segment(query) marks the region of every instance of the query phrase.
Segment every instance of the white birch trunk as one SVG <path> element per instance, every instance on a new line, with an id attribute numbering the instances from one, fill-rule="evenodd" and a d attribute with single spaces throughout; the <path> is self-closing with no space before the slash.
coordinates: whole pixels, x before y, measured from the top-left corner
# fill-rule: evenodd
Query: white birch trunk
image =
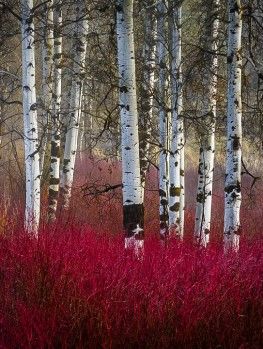
<path id="1" fill-rule="evenodd" d="M 49 191 L 49 206 L 48 213 L 50 222 L 55 220 L 58 200 L 59 189 L 60 169 L 60 144 L 61 130 L 60 119 L 61 97 L 62 90 L 61 87 L 61 76 L 62 68 L 61 70 L 62 48 L 62 35 L 61 31 L 62 19 L 62 13 L 61 4 L 59 0 L 57 1 L 55 0 L 54 5 L 54 54 L 53 58 L 54 70 L 53 95 L 52 105 L 51 124 L 52 127 L 51 132 L 51 155 L 50 168 Z"/>
<path id="2" fill-rule="evenodd" d="M 228 52 L 228 88 L 227 125 L 227 155 L 226 164 L 225 187 L 225 204 L 224 227 L 224 245 L 225 251 L 232 250 L 237 251 L 239 248 L 239 237 L 241 228 L 240 223 L 241 189 L 241 158 L 242 152 L 241 148 L 242 142 L 242 111 L 241 88 L 242 59 L 241 54 L 242 20 L 242 13 L 240 0 L 228 0 L 229 12 Z"/>
<path id="3" fill-rule="evenodd" d="M 184 230 L 185 210 L 185 146 L 184 125 L 184 121 L 182 117 L 180 120 L 180 125 L 179 129 L 180 135 L 180 142 L 179 146 L 180 152 L 180 178 L 181 182 L 180 203 L 180 211 L 179 209 L 180 217 L 180 237 L 182 238 L 184 234 Z"/>
<path id="4" fill-rule="evenodd" d="M 204 88 L 205 93 L 204 110 L 203 109 L 204 116 L 202 122 L 203 126 L 201 132 L 201 138 L 199 162 L 198 177 L 198 183 L 196 205 L 195 228 L 194 232 L 195 242 L 201 246 L 206 247 L 209 242 L 211 220 L 212 198 L 212 194 L 214 167 L 215 141 L 216 104 L 217 86 L 218 60 L 217 52 L 218 44 L 218 39 L 219 21 L 218 17 L 219 13 L 219 0 L 212 0 L 209 8 L 208 16 L 212 17 L 212 20 L 208 18 L 207 21 L 207 30 L 204 39 L 206 42 L 204 48 L 209 52 L 204 55 L 206 65 L 205 69 Z"/>
<path id="5" fill-rule="evenodd" d="M 26 170 L 26 198 L 25 221 L 25 229 L 30 233 L 37 236 L 40 216 L 40 177 L 39 160 L 38 137 L 37 111 L 35 81 L 35 53 L 34 32 L 34 28 L 32 12 L 33 4 L 33 0 L 21 0 L 22 20 L 22 69 L 23 75 L 22 79 L 23 91 L 23 107 L 24 129 L 25 166 Z"/>
<path id="6" fill-rule="evenodd" d="M 42 90 L 41 103 L 44 110 L 42 114 L 43 133 L 41 141 L 40 166 L 40 171 L 42 175 L 48 139 L 49 127 L 50 120 L 50 116 L 52 105 L 52 93 L 53 71 L 53 66 L 52 61 L 54 49 L 53 17 L 53 0 L 49 0 L 49 1 L 43 8 L 44 13 L 42 17 L 43 22 L 42 25 L 43 28 L 42 33 L 43 37 L 42 52 Z"/>
<path id="7" fill-rule="evenodd" d="M 166 101 L 166 97 L 167 77 L 166 73 L 167 65 L 166 30 L 166 0 L 161 0 L 157 6 L 157 57 L 159 73 L 158 88 L 159 117 L 159 130 L 160 136 L 159 141 L 160 145 L 159 168 L 159 190 L 160 204 L 159 208 L 160 218 L 160 238 L 165 241 L 168 233 L 168 133 L 168 119 Z"/>
<path id="8" fill-rule="evenodd" d="M 174 234 L 181 238 L 183 237 L 183 232 L 181 218 L 184 204 L 182 200 L 184 194 L 183 190 L 184 190 L 182 167 L 184 168 L 183 159 L 183 150 L 184 144 L 183 133 L 182 110 L 182 66 L 181 31 L 181 13 L 182 11 L 181 6 L 177 6 L 170 2 L 171 6 L 171 15 L 169 28 L 170 36 L 170 53 L 171 75 L 171 92 L 172 114 L 172 129 L 170 161 L 169 172 L 170 172 L 169 209 L 169 228 L 170 234 Z M 181 202 L 183 206 L 181 207 Z"/>
<path id="9" fill-rule="evenodd" d="M 87 44 L 88 24 L 84 0 L 78 0 L 75 5 L 76 17 L 76 33 L 74 49 L 75 56 L 74 59 L 74 67 L 73 65 L 74 74 L 72 83 L 70 103 L 70 117 L 69 124 L 67 128 L 64 156 L 63 165 L 63 185 L 62 189 L 63 201 L 63 207 L 68 210 L 69 206 L 73 182 L 74 173 L 78 139 L 79 125 L 80 121 L 82 100 L 83 88 L 83 83 L 85 76 L 85 63 Z"/>
<path id="10" fill-rule="evenodd" d="M 135 67 L 134 32 L 133 27 L 133 0 L 116 0 L 117 22 L 118 65 L 119 71 L 120 104 L 121 126 L 122 142 L 121 140 L 122 154 L 122 170 L 123 192 L 123 222 L 125 234 L 125 248 L 134 250 L 137 257 L 141 256 L 143 252 L 144 237 L 143 230 L 143 212 L 142 193 L 140 173 L 139 147 L 138 124 L 137 99 L 136 90 Z"/>
<path id="11" fill-rule="evenodd" d="M 156 27 L 157 21 L 153 10 L 154 8 L 153 1 L 150 1 L 149 4 L 147 3 L 145 16 L 145 34 L 143 51 L 144 71 L 141 96 L 142 100 L 141 132 L 140 147 L 140 159 L 141 171 L 142 193 L 142 197 L 144 200 L 144 194 L 146 182 L 146 174 L 148 169 L 149 161 L 149 156 L 151 132 L 152 131 L 151 127 L 153 116 L 154 95 L 155 75 L 156 34 Z"/>

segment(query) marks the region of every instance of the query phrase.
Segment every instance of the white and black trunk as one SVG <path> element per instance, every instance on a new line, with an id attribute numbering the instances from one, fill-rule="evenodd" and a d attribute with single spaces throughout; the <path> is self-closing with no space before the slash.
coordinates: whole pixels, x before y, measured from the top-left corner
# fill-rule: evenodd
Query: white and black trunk
<path id="1" fill-rule="evenodd" d="M 84 0 L 77 0 L 75 3 L 75 10 L 76 14 L 75 21 L 75 41 L 73 51 L 74 49 L 74 62 L 73 69 L 74 73 L 72 83 L 70 101 L 70 113 L 69 122 L 67 127 L 64 154 L 62 176 L 63 176 L 61 189 L 62 191 L 63 208 L 68 209 L 69 207 L 74 175 L 75 164 L 78 141 L 78 136 L 81 112 L 83 88 L 83 84 L 85 77 L 85 62 L 87 46 L 88 23 L 87 16 L 87 11 Z"/>
<path id="2" fill-rule="evenodd" d="M 198 175 L 198 183 L 196 205 L 195 228 L 194 235 L 196 243 L 201 246 L 206 247 L 209 241 L 211 221 L 212 197 L 214 166 L 215 142 L 216 105 L 217 89 L 218 58 L 217 51 L 218 46 L 219 12 L 219 0 L 210 0 L 206 7 L 209 9 L 208 14 L 206 32 L 204 36 L 204 51 L 204 64 L 206 65 L 204 69 L 204 100 L 203 117 L 201 121 L 200 140 L 200 149 Z"/>
<path id="3" fill-rule="evenodd" d="M 157 6 L 157 58 L 159 74 L 158 81 L 158 93 L 159 115 L 159 145 L 160 149 L 159 164 L 159 194 L 160 204 L 159 208 L 160 218 L 160 238 L 165 241 L 168 233 L 168 180 L 169 182 L 168 159 L 169 155 L 168 150 L 168 118 L 166 98 L 167 80 L 167 53 L 166 40 L 167 36 L 166 15 L 166 0 L 161 0 Z"/>
<path id="4" fill-rule="evenodd" d="M 53 73 L 53 63 L 54 43 L 53 20 L 53 0 L 49 0 L 46 4 L 43 5 L 42 26 L 42 36 L 43 34 L 42 43 L 42 94 L 40 97 L 42 110 L 41 121 L 43 131 L 41 137 L 40 167 L 41 175 L 42 175 L 44 164 L 46 151 L 48 142 L 49 132 L 50 117 L 52 105 L 52 95 Z"/>
<path id="5" fill-rule="evenodd" d="M 180 4 L 176 5 L 173 1 L 169 1 L 170 9 L 169 30 L 169 46 L 171 73 L 171 96 L 172 118 L 172 124 L 171 147 L 169 166 L 170 181 L 169 186 L 169 230 L 170 234 L 174 234 L 181 238 L 183 235 L 181 216 L 183 211 L 183 207 L 181 208 L 182 199 L 181 196 L 184 189 L 182 183 L 183 173 L 181 168 L 183 164 L 180 159 L 183 155 L 184 140 L 183 135 L 182 106 L 182 57 L 181 26 L 181 20 L 182 10 Z"/>
<path id="6" fill-rule="evenodd" d="M 125 248 L 134 249 L 137 256 L 140 255 L 143 249 L 144 235 L 143 231 L 144 219 L 144 211 L 142 199 L 142 191 L 140 173 L 139 146 L 138 125 L 137 100 L 136 90 L 135 67 L 134 29 L 133 28 L 133 0 L 116 0 L 117 24 L 118 63 L 119 73 L 120 104 L 121 124 L 121 131 L 122 139 L 121 143 L 122 151 L 122 171 L 123 193 L 123 223 L 125 234 Z"/>
<path id="7" fill-rule="evenodd" d="M 141 104 L 142 114 L 140 120 L 140 161 L 141 171 L 142 193 L 143 198 L 144 196 L 145 187 L 146 181 L 146 174 L 148 169 L 149 163 L 150 140 L 152 131 L 153 113 L 154 101 L 155 69 L 156 40 L 156 25 L 157 23 L 154 11 L 154 2 L 152 0 L 146 3 L 145 24 L 145 32 L 143 52 L 143 63 L 144 67 L 142 88 L 141 95 Z"/>
<path id="8" fill-rule="evenodd" d="M 54 5 L 54 56 L 53 54 L 54 76 L 52 102 L 51 125 L 51 154 L 50 167 L 49 190 L 49 207 L 48 212 L 49 216 L 49 220 L 51 221 L 55 220 L 57 207 L 59 190 L 60 170 L 60 140 L 61 128 L 60 119 L 61 97 L 61 76 L 62 44 L 62 35 L 61 31 L 62 19 L 62 12 L 61 5 L 60 1 L 55 0 Z"/>
<path id="9" fill-rule="evenodd" d="M 30 233 L 37 236 L 40 216 L 40 179 L 39 156 L 38 131 L 37 116 L 36 91 L 35 84 L 35 51 L 34 32 L 33 15 L 32 11 L 33 7 L 33 0 L 21 0 L 22 20 L 22 66 L 23 106 L 24 132 L 25 163 L 26 175 L 26 199 L 25 222 L 25 229 Z"/>
<path id="10" fill-rule="evenodd" d="M 228 75 L 227 116 L 227 156 L 226 163 L 225 186 L 225 204 L 224 227 L 224 247 L 226 251 L 231 250 L 239 250 L 239 240 L 241 227 L 240 222 L 241 190 L 241 158 L 242 152 L 241 148 L 242 140 L 242 111 L 241 88 L 242 59 L 241 54 L 242 22 L 242 13 L 240 0 L 228 0 L 229 12 L 228 48 Z"/>

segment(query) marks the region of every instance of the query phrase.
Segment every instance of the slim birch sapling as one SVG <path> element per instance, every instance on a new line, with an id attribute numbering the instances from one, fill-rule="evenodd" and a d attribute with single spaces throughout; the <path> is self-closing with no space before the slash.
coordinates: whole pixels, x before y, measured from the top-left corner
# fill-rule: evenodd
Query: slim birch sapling
<path id="1" fill-rule="evenodd" d="M 21 10 L 22 14 L 21 19 L 22 41 L 22 77 L 23 99 L 24 140 L 25 158 L 26 182 L 26 197 L 25 220 L 25 229 L 31 234 L 37 236 L 40 216 L 40 179 L 39 156 L 38 134 L 37 111 L 35 77 L 35 43 L 34 39 L 33 6 L 33 0 L 21 0 Z"/>
<path id="2" fill-rule="evenodd" d="M 70 116 L 68 126 L 66 132 L 66 137 L 64 153 L 62 177 L 62 204 L 64 209 L 69 209 L 72 188 L 74 175 L 78 138 L 82 102 L 83 84 L 85 77 L 85 65 L 87 45 L 88 26 L 87 11 L 84 0 L 77 0 L 75 3 L 75 32 L 74 55 L 74 61 L 73 68 L 74 74 L 72 82 L 70 101 Z"/>
<path id="3" fill-rule="evenodd" d="M 181 162 L 182 150 L 184 146 L 183 137 L 182 108 L 182 68 L 181 29 L 181 19 L 182 11 L 180 2 L 176 3 L 170 0 L 169 5 L 170 12 L 169 25 L 169 45 L 171 81 L 171 95 L 172 117 L 171 151 L 170 153 L 169 172 L 170 177 L 169 190 L 169 232 L 176 235 L 181 238 L 183 237 L 183 230 L 181 224 L 181 217 L 182 209 L 180 209 L 181 201 L 182 181 Z"/>
<path id="4" fill-rule="evenodd" d="M 62 69 L 61 65 L 62 55 L 62 34 L 61 30 L 62 20 L 62 11 L 61 4 L 60 0 L 55 0 L 54 5 L 54 52 L 53 60 L 54 70 L 54 76 L 53 87 L 52 102 L 51 125 L 52 126 L 51 133 L 51 155 L 50 168 L 49 191 L 49 207 L 48 212 L 50 221 L 54 221 L 56 214 L 58 199 L 59 190 L 60 170 L 60 138 L 61 130 L 60 117 L 62 84 L 61 83 L 61 73 Z"/>
<path id="5" fill-rule="evenodd" d="M 161 240 L 166 240 L 168 233 L 168 202 L 169 198 L 168 194 L 168 182 L 169 178 L 168 167 L 168 118 L 166 98 L 167 80 L 167 76 L 166 72 L 167 68 L 167 54 L 166 39 L 167 29 L 166 23 L 167 13 L 166 15 L 167 4 L 165 0 L 161 0 L 157 5 L 157 58 L 159 75 L 158 78 L 158 92 L 159 114 L 159 141 L 160 145 L 159 168 L 159 196 L 160 202 L 159 206 L 160 222 L 160 236 Z"/>
<path id="6" fill-rule="evenodd" d="M 43 126 L 43 133 L 41 141 L 40 164 L 40 168 L 41 176 L 43 171 L 44 163 L 48 141 L 49 133 L 50 116 L 52 105 L 52 95 L 53 73 L 53 61 L 54 43 L 53 20 L 53 0 L 49 0 L 48 2 L 43 5 L 43 15 L 41 19 L 42 21 L 42 54 L 42 88 L 41 103 L 43 111 L 41 117 L 41 122 Z"/>
<path id="7" fill-rule="evenodd" d="M 144 69 L 143 74 L 143 79 L 141 95 L 142 113 L 140 120 L 140 158 L 142 188 L 142 196 L 144 196 L 146 181 L 146 174 L 149 166 L 150 144 L 149 142 L 151 137 L 151 127 L 153 120 L 154 99 L 155 75 L 155 66 L 156 44 L 156 18 L 154 2 L 153 0 L 145 2 L 145 31 L 144 35 L 143 58 Z"/>
<path id="8" fill-rule="evenodd" d="M 209 241 L 211 220 L 212 198 L 212 194 L 214 167 L 215 141 L 216 106 L 217 88 L 218 58 L 217 52 L 218 42 L 219 18 L 219 0 L 211 0 L 208 4 L 206 3 L 209 7 L 206 29 L 204 37 L 205 44 L 204 45 L 205 52 L 204 57 L 205 70 L 204 75 L 204 90 L 205 94 L 204 99 L 203 119 L 201 121 L 200 140 L 200 150 L 198 176 L 198 183 L 196 205 L 195 226 L 194 237 L 197 244 L 201 246 L 206 247 Z"/>

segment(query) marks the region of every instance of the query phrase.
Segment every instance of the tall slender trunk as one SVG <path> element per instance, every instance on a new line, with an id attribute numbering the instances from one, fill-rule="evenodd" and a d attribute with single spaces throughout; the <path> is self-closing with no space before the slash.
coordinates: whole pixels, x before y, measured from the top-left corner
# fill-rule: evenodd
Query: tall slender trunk
<path id="1" fill-rule="evenodd" d="M 155 62 L 156 34 L 156 17 L 154 11 L 154 6 L 153 1 L 149 1 L 146 5 L 145 22 L 145 32 L 143 52 L 143 61 L 144 67 L 142 88 L 141 97 L 142 108 L 140 138 L 140 158 L 141 172 L 142 192 L 142 196 L 144 199 L 144 195 L 146 180 L 146 175 L 149 163 L 149 156 L 151 132 L 152 131 L 151 127 L 153 119 L 153 110 L 154 100 L 153 96 L 154 92 L 155 76 Z"/>
<path id="2" fill-rule="evenodd" d="M 209 241 L 211 220 L 212 198 L 212 194 L 214 167 L 215 141 L 216 104 L 217 86 L 218 56 L 217 57 L 218 40 L 219 18 L 218 20 L 219 10 L 219 0 L 210 0 L 210 4 L 205 4 L 210 11 L 208 11 L 207 27 L 204 39 L 206 43 L 204 46 L 205 50 L 207 51 L 204 56 L 204 61 L 206 65 L 205 70 L 204 86 L 205 96 L 202 125 L 199 162 L 198 177 L 198 183 L 196 205 L 195 228 L 194 232 L 195 242 L 201 246 L 206 247 Z"/>
<path id="3" fill-rule="evenodd" d="M 159 190 L 160 204 L 159 208 L 160 218 L 160 239 L 165 240 L 168 233 L 168 161 L 168 137 L 167 133 L 168 129 L 168 119 L 166 101 L 167 76 L 166 71 L 167 58 L 166 37 L 167 32 L 166 23 L 166 0 L 161 0 L 157 6 L 157 57 L 159 73 L 158 90 L 159 116 L 159 127 L 160 137 L 159 141 L 160 145 L 159 168 Z"/>
<path id="4" fill-rule="evenodd" d="M 32 12 L 33 4 L 33 0 L 21 0 L 22 20 L 22 70 L 23 76 L 22 80 L 23 92 L 23 107 L 24 129 L 25 164 L 26 172 L 26 198 L 25 221 L 25 229 L 30 233 L 37 236 L 39 224 L 40 212 L 40 177 L 39 160 L 38 137 L 37 111 L 35 81 L 35 54 L 34 31 L 33 16 Z"/>
<path id="5" fill-rule="evenodd" d="M 62 11 L 61 4 L 60 0 L 55 0 L 54 3 L 54 54 L 53 58 L 54 64 L 54 71 L 53 94 L 52 106 L 51 123 L 52 127 L 51 134 L 51 155 L 50 168 L 49 191 L 49 220 L 51 221 L 55 220 L 57 207 L 59 188 L 60 168 L 60 136 L 61 130 L 60 119 L 61 97 L 61 70 L 62 48 L 62 35 L 61 31 L 62 19 Z"/>
<path id="6" fill-rule="evenodd" d="M 242 152 L 241 148 L 242 140 L 242 111 L 241 88 L 242 59 L 241 54 L 242 20 L 242 13 L 240 0 L 228 0 L 229 12 L 228 50 L 228 88 L 227 125 L 227 155 L 226 164 L 225 187 L 225 204 L 224 227 L 224 246 L 226 251 L 230 249 L 237 251 L 239 248 L 240 222 L 241 190 L 241 158 Z"/>
<path id="7" fill-rule="evenodd" d="M 125 248 L 134 249 L 137 256 L 141 254 L 143 247 L 144 239 L 143 228 L 144 212 L 141 191 L 142 191 L 140 173 L 139 147 L 138 124 L 137 99 L 136 89 L 135 68 L 134 29 L 133 31 L 133 0 L 116 0 L 117 22 L 117 33 L 118 55 L 120 102 L 121 128 L 122 139 L 121 143 L 122 153 L 122 171 L 123 193 L 123 223 L 125 234 Z"/>
<path id="8" fill-rule="evenodd" d="M 43 170 L 46 151 L 48 140 L 49 126 L 50 120 L 50 116 L 52 105 L 52 93 L 53 71 L 53 63 L 52 61 L 54 49 L 53 17 L 53 0 L 49 0 L 49 2 L 43 7 L 42 26 L 43 30 L 42 31 L 43 38 L 42 51 L 42 91 L 41 102 L 43 110 L 42 116 L 43 132 L 41 141 L 40 164 L 40 170 L 42 175 Z"/>
<path id="9" fill-rule="evenodd" d="M 180 119 L 179 133 L 180 131 L 180 141 L 179 145 L 180 153 L 180 180 L 181 184 L 180 199 L 180 208 L 179 212 L 180 216 L 180 237 L 183 237 L 184 233 L 185 210 L 185 137 L 184 124 L 184 120 L 182 116 Z"/>
<path id="10" fill-rule="evenodd" d="M 183 233 L 181 217 L 183 211 L 180 205 L 185 206 L 182 202 L 182 192 L 183 188 L 181 167 L 183 166 L 183 149 L 184 145 L 183 134 L 182 109 L 182 91 L 181 54 L 182 56 L 181 49 L 182 44 L 181 41 L 181 20 L 182 10 L 180 4 L 177 5 L 170 1 L 170 6 L 171 16 L 169 22 L 169 33 L 170 43 L 169 47 L 171 71 L 171 91 L 172 113 L 172 124 L 171 147 L 169 173 L 170 171 L 169 202 L 169 229 L 170 233 L 174 233 L 182 239 Z"/>
<path id="11" fill-rule="evenodd" d="M 75 5 L 76 17 L 76 29 L 74 49 L 75 54 L 73 67 L 74 73 L 72 84 L 70 102 L 70 120 L 67 129 L 65 146 L 63 164 L 63 185 L 62 189 L 63 201 L 63 206 L 65 209 L 69 209 L 74 174 L 77 146 L 82 101 L 83 87 L 83 83 L 85 76 L 85 62 L 87 46 L 88 23 L 85 4 L 84 0 L 77 0 Z"/>

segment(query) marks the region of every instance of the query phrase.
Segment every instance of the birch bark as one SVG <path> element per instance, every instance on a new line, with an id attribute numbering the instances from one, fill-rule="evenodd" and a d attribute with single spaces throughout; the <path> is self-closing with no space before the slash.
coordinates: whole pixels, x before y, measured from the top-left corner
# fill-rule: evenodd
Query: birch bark
<path id="1" fill-rule="evenodd" d="M 167 57 L 166 36 L 167 32 L 166 23 L 166 0 L 161 0 L 157 6 L 157 58 L 159 74 L 158 83 L 158 92 L 159 114 L 159 130 L 160 136 L 159 141 L 160 145 L 159 168 L 159 194 L 160 204 L 159 208 L 160 220 L 160 238 L 165 241 L 168 234 L 168 179 L 169 181 L 168 167 L 168 117 L 166 101 L 167 75 Z"/>
<path id="2" fill-rule="evenodd" d="M 53 58 L 54 70 L 54 77 L 53 88 L 52 103 L 51 126 L 52 126 L 51 135 L 51 155 L 50 168 L 49 191 L 49 220 L 54 221 L 56 217 L 56 213 L 57 207 L 59 190 L 60 170 L 60 140 L 61 128 L 60 119 L 61 97 L 62 90 L 61 87 L 61 75 L 62 69 L 61 65 L 62 53 L 62 33 L 61 29 L 62 23 L 62 13 L 61 4 L 60 0 L 55 0 L 54 5 L 54 54 Z"/>
<path id="3" fill-rule="evenodd" d="M 63 167 L 62 176 L 63 174 L 62 186 L 63 206 L 65 209 L 69 209 L 74 174 L 77 146 L 82 101 L 83 87 L 83 83 L 85 76 L 85 62 L 87 46 L 88 23 L 85 4 L 84 0 L 77 0 L 75 5 L 76 19 L 76 28 L 74 50 L 75 55 L 74 58 L 74 63 L 73 67 L 74 73 L 71 90 L 70 105 L 70 118 L 66 133 L 66 138 L 64 154 Z"/>
<path id="4" fill-rule="evenodd" d="M 172 124 L 171 147 L 169 170 L 170 174 L 169 197 L 169 229 L 170 233 L 175 234 L 182 239 L 183 235 L 183 231 L 181 219 L 184 204 L 182 201 L 183 190 L 184 185 L 182 181 L 183 177 L 182 166 L 184 167 L 183 160 L 183 149 L 184 145 L 183 132 L 182 109 L 182 54 L 181 31 L 181 22 L 182 10 L 181 5 L 170 1 L 169 5 L 171 16 L 169 23 L 169 33 L 170 43 L 169 47 L 171 71 L 171 93 L 172 115 Z"/>
<path id="5" fill-rule="evenodd" d="M 25 229 L 30 233 L 37 236 L 40 216 L 40 179 L 39 158 L 38 135 L 37 112 L 36 98 L 35 79 L 35 51 L 34 32 L 33 15 L 32 11 L 33 5 L 33 0 L 21 0 L 22 24 L 22 72 L 23 102 L 24 135 L 25 160 L 26 178 L 26 197 L 25 220 Z"/>
<path id="6" fill-rule="evenodd" d="M 117 22 L 118 65 L 119 73 L 120 108 L 121 124 L 121 130 L 122 138 L 121 142 L 122 154 L 122 170 L 123 192 L 123 222 L 125 234 L 125 248 L 134 250 L 137 257 L 141 255 L 143 251 L 144 238 L 143 225 L 144 214 L 140 173 L 139 147 L 138 124 L 137 99 L 136 90 L 135 67 L 134 32 L 133 27 L 133 0 L 116 0 Z"/>
<path id="7" fill-rule="evenodd" d="M 228 50 L 228 91 L 227 122 L 227 150 L 225 182 L 225 203 L 224 226 L 224 247 L 226 251 L 231 250 L 237 251 L 239 248 L 239 237 L 241 229 L 240 222 L 241 192 L 241 159 L 242 151 L 241 147 L 242 141 L 242 111 L 241 88 L 242 59 L 241 54 L 242 20 L 242 13 L 240 0 L 228 0 L 229 12 Z"/>
<path id="8" fill-rule="evenodd" d="M 50 0 L 43 8 L 43 14 L 42 33 L 43 37 L 42 52 L 42 76 L 43 74 L 42 83 L 42 90 L 41 103 L 44 110 L 42 114 L 43 133 L 41 143 L 40 164 L 40 171 L 42 175 L 48 139 L 49 127 L 50 120 L 50 116 L 52 105 L 52 93 L 53 71 L 53 63 L 52 61 L 54 49 L 53 17 L 53 0 Z"/>
<path id="9" fill-rule="evenodd" d="M 156 43 L 156 17 L 154 11 L 154 4 L 152 0 L 146 4 L 145 23 L 145 32 L 143 52 L 144 70 L 141 96 L 142 100 L 142 108 L 140 142 L 140 158 L 141 172 L 142 192 L 142 196 L 144 200 L 144 195 L 146 180 L 146 174 L 148 169 L 149 161 L 149 156 L 151 132 L 152 131 L 151 127 L 153 116 L 154 97 L 155 74 L 155 65 Z"/>
<path id="10" fill-rule="evenodd" d="M 206 247 L 209 241 L 211 221 L 212 196 L 214 165 L 215 143 L 216 104 L 217 86 L 218 60 L 217 50 L 218 46 L 219 14 L 219 0 L 213 0 L 207 4 L 209 9 L 208 13 L 207 26 L 206 32 L 204 37 L 205 43 L 204 47 L 206 51 L 204 58 L 205 63 L 204 86 L 205 96 L 202 125 L 199 162 L 198 177 L 198 183 L 196 205 L 195 228 L 194 234 L 196 243 L 201 246 Z"/>

